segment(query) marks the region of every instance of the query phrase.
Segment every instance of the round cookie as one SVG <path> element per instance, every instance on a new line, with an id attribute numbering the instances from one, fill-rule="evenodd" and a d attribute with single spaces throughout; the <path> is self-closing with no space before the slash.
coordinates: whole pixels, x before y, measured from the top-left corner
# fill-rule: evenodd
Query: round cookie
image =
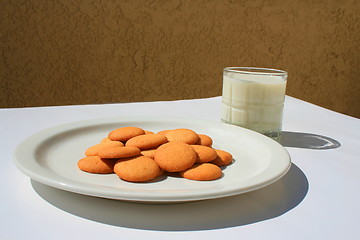
<path id="1" fill-rule="evenodd" d="M 88 156 L 90 157 L 85 157 L 79 160 L 77 164 L 80 170 L 91 173 L 102 174 L 108 174 L 113 173 L 113 171 L 114 165 L 116 161 L 108 159 L 103 159 L 97 156 Z"/>
<path id="2" fill-rule="evenodd" d="M 156 134 L 162 134 L 164 135 L 168 132 L 172 130 L 170 130 L 164 130 L 160 131 Z"/>
<path id="3" fill-rule="evenodd" d="M 100 152 L 99 150 L 98 156 L 102 158 L 107 158 L 111 159 L 116 158 L 124 158 L 136 156 L 141 155 L 141 152 L 139 148 L 134 147 L 130 147 L 124 146 L 126 147 L 110 147 L 103 149 Z"/>
<path id="4" fill-rule="evenodd" d="M 101 142 L 102 143 L 109 142 L 113 141 L 107 137 L 106 137 L 102 139 Z"/>
<path id="5" fill-rule="evenodd" d="M 154 159 L 161 169 L 168 172 L 177 172 L 182 171 L 191 167 L 195 163 L 197 158 L 197 154 L 194 149 L 194 148 L 187 144 L 182 142 L 170 142 L 160 146 L 156 151 Z"/>
<path id="6" fill-rule="evenodd" d="M 110 141 L 108 142 L 100 143 L 92 146 L 87 149 L 86 148 L 85 155 L 88 156 L 97 156 L 99 152 L 100 151 L 109 147 L 123 147 L 124 145 L 123 143 L 116 141 Z"/>
<path id="7" fill-rule="evenodd" d="M 191 145 L 194 149 L 198 155 L 198 157 L 196 161 L 198 163 L 204 163 L 213 161 L 218 155 L 217 154 L 215 150 L 209 147 L 200 145 Z"/>
<path id="8" fill-rule="evenodd" d="M 222 166 L 226 166 L 232 163 L 233 159 L 232 155 L 229 153 L 225 151 L 216 149 L 215 150 L 218 156 L 210 163 L 216 164 L 216 165 L 221 167 Z"/>
<path id="9" fill-rule="evenodd" d="M 197 133 L 192 130 L 188 129 L 173 129 L 175 130 L 166 131 L 164 134 L 167 138 L 169 142 L 183 142 L 189 144 L 194 144 L 199 141 L 199 137 Z"/>
<path id="10" fill-rule="evenodd" d="M 125 160 L 121 160 L 117 161 L 114 167 L 114 172 L 122 179 L 126 181 L 135 182 L 143 182 L 148 181 L 158 176 L 159 176 L 160 169 L 156 162 L 152 159 L 148 157 L 142 156 L 131 158 Z"/>
<path id="11" fill-rule="evenodd" d="M 142 150 L 141 153 L 143 156 L 146 156 L 151 158 L 154 159 L 156 150 L 158 149 L 155 148 L 150 149 Z"/>
<path id="12" fill-rule="evenodd" d="M 164 175 L 165 171 L 164 173 L 164 169 L 163 171 L 159 166 L 159 172 L 156 177 L 158 177 Z"/>
<path id="13" fill-rule="evenodd" d="M 222 172 L 220 168 L 217 165 L 209 163 L 204 163 L 200 164 L 194 164 L 191 168 L 181 172 L 180 173 L 181 176 L 190 180 L 203 181 L 209 181 L 217 179 L 221 177 L 222 176 Z"/>
<path id="14" fill-rule="evenodd" d="M 166 143 L 168 141 L 166 137 L 164 135 L 160 134 L 144 134 L 146 135 L 142 135 L 134 137 L 130 139 L 126 142 L 125 146 L 129 146 L 136 147 L 142 150 L 144 149 L 155 148 L 162 144 Z"/>
<path id="15" fill-rule="evenodd" d="M 208 136 L 203 134 L 198 134 L 199 138 L 198 142 L 195 144 L 200 145 L 211 147 L 213 143 L 212 139 Z"/>
<path id="16" fill-rule="evenodd" d="M 121 127 L 123 128 L 119 128 L 112 131 L 108 134 L 108 138 L 112 140 L 113 141 L 121 141 L 125 142 L 131 138 L 136 136 L 145 134 L 145 132 L 143 129 L 136 127 Z"/>

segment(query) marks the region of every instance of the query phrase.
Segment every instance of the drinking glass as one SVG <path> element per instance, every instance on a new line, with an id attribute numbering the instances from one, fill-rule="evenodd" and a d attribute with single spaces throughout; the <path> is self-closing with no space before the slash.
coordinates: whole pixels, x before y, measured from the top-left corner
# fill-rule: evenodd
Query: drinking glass
<path id="1" fill-rule="evenodd" d="M 283 110 L 288 73 L 284 71 L 275 69 L 251 67 L 226 67 L 223 72 L 222 107 L 222 121 L 256 131 L 265 135 L 277 141 L 279 141 L 281 135 Z"/>

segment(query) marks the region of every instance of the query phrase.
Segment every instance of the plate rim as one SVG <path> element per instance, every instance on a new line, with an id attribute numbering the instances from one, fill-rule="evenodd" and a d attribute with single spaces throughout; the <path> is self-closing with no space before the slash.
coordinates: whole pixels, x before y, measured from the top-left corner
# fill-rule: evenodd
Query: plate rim
<path id="1" fill-rule="evenodd" d="M 52 187 L 71 192 L 97 197 L 129 201 L 159 203 L 184 202 L 219 198 L 237 195 L 256 190 L 269 185 L 275 182 L 281 178 L 287 173 L 291 166 L 291 157 L 287 150 L 279 143 L 261 134 L 251 130 L 221 122 L 197 118 L 172 117 L 162 116 L 132 116 L 122 117 L 118 117 L 96 118 L 85 120 L 70 122 L 47 128 L 39 131 L 29 136 L 19 143 L 14 151 L 13 158 L 18 169 L 32 179 L 39 182 Z M 50 179 L 38 172 L 35 172 L 27 167 L 24 163 L 23 150 L 25 146 L 34 142 L 34 139 L 38 141 L 44 141 L 50 132 L 54 135 L 67 131 L 97 125 L 101 125 L 119 122 L 140 121 L 163 121 L 170 122 L 187 122 L 206 123 L 219 126 L 230 129 L 237 129 L 246 133 L 254 136 L 276 147 L 278 151 L 282 152 L 287 159 L 283 159 L 286 163 L 282 167 L 280 171 L 265 182 L 259 182 L 241 190 L 231 190 L 223 191 L 219 194 L 197 193 L 196 197 L 188 194 L 183 195 L 155 197 L 140 197 L 135 194 L 128 194 L 125 196 L 119 196 L 119 194 L 111 194 L 110 191 L 98 191 L 91 188 L 91 185 L 77 182 L 73 185 L 69 184 L 69 180 L 64 182 L 56 176 L 52 176 Z M 32 149 L 34 151 L 37 145 L 33 144 Z M 70 182 L 74 182 L 72 179 Z"/>

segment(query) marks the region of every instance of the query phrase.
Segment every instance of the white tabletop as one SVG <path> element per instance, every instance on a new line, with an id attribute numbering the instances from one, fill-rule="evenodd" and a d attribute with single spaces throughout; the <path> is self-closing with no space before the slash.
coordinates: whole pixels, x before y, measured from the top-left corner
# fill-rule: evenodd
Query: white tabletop
<path id="1" fill-rule="evenodd" d="M 129 116 L 175 116 L 220 121 L 220 97 L 192 100 L 160 102 L 115 104 L 7 109 L 0 109 L 0 149 L 2 153 L 0 181 L 1 199 L 0 239 L 110 239 L 110 237 L 118 239 L 280 239 L 360 239 L 360 194 L 358 190 L 360 182 L 360 120 L 325 109 L 288 96 L 285 102 L 282 145 L 289 151 L 293 165 L 287 174 L 280 180 L 262 189 L 232 197 L 179 204 L 141 204 L 91 197 L 56 189 L 32 180 L 17 169 L 13 161 L 13 153 L 17 145 L 27 137 L 43 129 L 65 123 L 102 117 Z"/>

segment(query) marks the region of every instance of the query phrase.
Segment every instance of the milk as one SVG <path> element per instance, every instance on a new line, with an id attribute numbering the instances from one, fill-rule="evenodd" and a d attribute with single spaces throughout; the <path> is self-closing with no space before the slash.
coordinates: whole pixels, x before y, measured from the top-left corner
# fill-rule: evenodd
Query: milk
<path id="1" fill-rule="evenodd" d="M 222 104 L 222 121 L 243 127 L 277 138 L 281 131 L 283 106 L 284 102 L 286 86 L 286 76 L 273 75 L 269 74 L 247 74 L 224 71 L 223 81 Z"/>

